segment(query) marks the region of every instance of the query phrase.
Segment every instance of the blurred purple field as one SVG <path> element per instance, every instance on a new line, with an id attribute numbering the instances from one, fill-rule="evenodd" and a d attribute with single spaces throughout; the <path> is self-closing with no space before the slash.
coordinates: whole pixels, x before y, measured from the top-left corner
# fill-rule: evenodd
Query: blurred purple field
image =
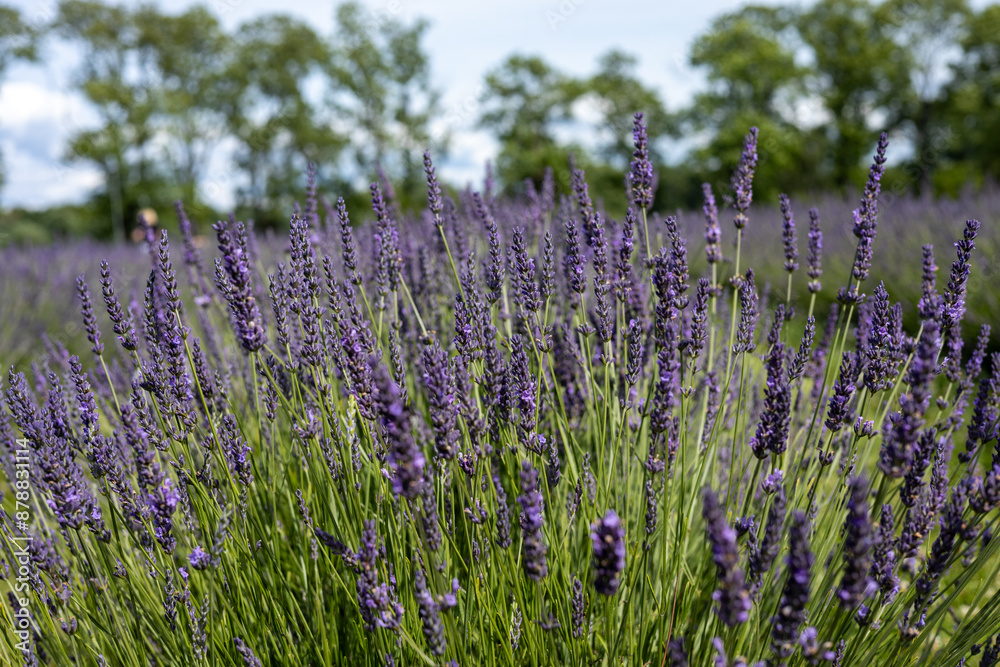
<path id="1" fill-rule="evenodd" d="M 99 261 L 106 258 L 120 272 L 125 298 L 135 299 L 137 313 L 150 266 L 144 246 L 104 244 L 84 239 L 41 246 L 0 248 L 0 358 L 6 368 L 32 358 L 47 339 L 65 344 L 71 353 L 83 353 L 87 348 L 78 314 L 75 281 L 80 274 L 96 279 Z M 1000 189 L 991 186 L 956 199 L 902 196 L 886 192 L 880 197 L 879 228 L 870 290 L 877 281 L 884 281 L 893 300 L 901 301 L 907 327 L 919 322 L 915 305 L 920 295 L 921 246 L 933 243 L 939 266 L 947 266 L 955 239 L 960 237 L 966 220 L 973 217 L 983 223 L 974 255 L 964 333 L 968 341 L 973 340 L 981 324 L 994 322 L 1000 309 L 1000 297 L 990 286 L 1000 278 L 1000 235 L 994 222 L 1000 210 Z M 851 234 L 852 214 L 858 200 L 853 193 L 843 196 L 822 195 L 814 199 L 792 201 L 792 209 L 800 226 L 807 224 L 809 208 L 818 209 L 824 234 L 824 274 L 827 282 L 847 279 L 857 242 Z M 771 280 L 782 280 L 781 261 L 781 214 L 776 204 L 755 201 L 750 214 L 749 233 L 744 236 L 743 254 L 760 272 L 762 288 Z M 662 235 L 662 219 L 668 212 L 677 215 L 679 225 L 689 242 L 692 273 L 697 275 L 706 268 L 703 241 L 704 215 L 699 211 L 660 212 L 651 217 L 651 234 Z M 262 256 L 269 259 L 284 251 L 285 234 L 268 232 L 262 235 Z M 210 257 L 216 254 L 210 227 L 213 220 L 198 220 L 193 222 Z M 368 220 L 358 215 L 355 220 L 363 249 L 371 245 Z M 819 295 L 819 305 L 833 301 L 836 291 L 825 288 Z M 731 261 L 732 246 L 724 241 L 725 262 Z M 732 209 L 728 207 L 719 213 L 724 224 Z M 274 265 L 258 267 L 264 275 L 274 270 Z M 419 245 L 421 234 L 415 233 L 409 239 Z M 783 294 L 784 283 L 769 286 Z M 809 296 L 803 289 L 797 297 L 807 302 Z M 509 223 L 517 214 L 510 210 Z"/>

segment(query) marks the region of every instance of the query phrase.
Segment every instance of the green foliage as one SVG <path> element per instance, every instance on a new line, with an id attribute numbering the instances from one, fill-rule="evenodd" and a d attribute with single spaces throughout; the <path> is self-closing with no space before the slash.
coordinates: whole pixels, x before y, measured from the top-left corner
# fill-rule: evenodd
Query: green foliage
<path id="1" fill-rule="evenodd" d="M 395 18 L 369 13 L 360 5 L 350 2 L 337 8 L 333 56 L 327 68 L 333 87 L 329 93 L 329 99 L 341 122 L 351 126 L 351 150 L 354 170 L 375 177 L 373 166 L 380 165 L 388 174 L 401 178 L 401 185 L 397 190 L 407 204 L 422 198 L 422 151 L 430 147 L 438 156 L 446 146 L 447 137 L 430 137 L 429 124 L 440 110 L 439 94 L 431 85 L 430 62 L 420 43 L 429 25 L 424 19 L 407 26 Z"/>

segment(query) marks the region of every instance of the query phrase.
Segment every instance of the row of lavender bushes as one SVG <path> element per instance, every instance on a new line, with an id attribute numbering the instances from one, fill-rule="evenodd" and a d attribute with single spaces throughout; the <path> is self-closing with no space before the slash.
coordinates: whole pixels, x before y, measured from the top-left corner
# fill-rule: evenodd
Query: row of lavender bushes
<path id="1" fill-rule="evenodd" d="M 64 286 L 74 265 L 63 250 L 11 258 L 20 278 L 5 280 L 4 335 L 17 341 L 18 308 L 57 307 L 61 330 L 35 343 L 30 360 L 7 375 L 0 429 L 3 507 L 4 664 L 93 665 L 814 665 L 996 665 L 1000 659 L 1000 540 L 992 539 L 1000 512 L 1000 355 L 990 355 L 988 325 L 966 346 L 968 290 L 980 223 L 968 220 L 948 254 L 924 247 L 921 280 L 890 291 L 896 266 L 922 262 L 906 250 L 910 232 L 899 223 L 903 244 L 876 237 L 886 140 L 883 136 L 849 232 L 852 263 L 824 269 L 824 246 L 843 245 L 840 217 L 782 199 L 776 217 L 751 211 L 757 132 L 751 129 L 727 199 L 735 224 L 723 226 L 712 188 L 704 189 L 703 252 L 689 253 L 684 231 L 693 221 L 650 214 L 654 182 L 641 115 L 636 115 L 628 210 L 618 219 L 591 203 L 583 171 L 573 173 L 574 197 L 557 200 L 551 179 L 518 201 L 466 191 L 454 201 L 442 193 L 427 155 L 428 209 L 408 216 L 396 208 L 389 183 L 371 185 L 374 220 L 355 229 L 343 204 L 320 201 L 312 185 L 286 239 L 258 238 L 251 226 L 231 220 L 213 226 L 219 254 L 204 252 L 180 206 L 180 238 L 147 230 L 148 257 L 137 263 L 135 248 L 77 245 L 89 268 L 65 295 L 40 294 L 26 286 L 33 280 Z M 747 254 L 774 268 L 765 277 L 747 267 Z M 761 227 L 773 227 L 765 248 L 751 240 Z M 87 342 L 76 356 L 61 341 L 68 336 Z"/>

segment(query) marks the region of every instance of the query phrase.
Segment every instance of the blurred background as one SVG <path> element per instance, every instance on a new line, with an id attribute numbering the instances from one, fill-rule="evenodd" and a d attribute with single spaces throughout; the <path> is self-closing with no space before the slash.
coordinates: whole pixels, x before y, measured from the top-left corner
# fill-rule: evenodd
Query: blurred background
<path id="1" fill-rule="evenodd" d="M 156 3 L 6 0 L 0 6 L 0 244 L 44 243 L 64 237 L 129 238 L 142 210 L 168 228 L 176 225 L 171 204 L 183 199 L 192 218 L 206 223 L 231 211 L 263 227 L 286 226 L 293 201 L 302 197 L 308 163 L 316 163 L 320 193 L 360 205 L 381 168 L 404 208 L 424 201 L 421 151 L 430 148 L 444 180 L 457 189 L 475 180 L 480 190 L 488 161 L 499 189 L 515 195 L 551 167 L 561 192 L 569 191 L 568 156 L 586 169 L 592 194 L 617 213 L 625 204 L 623 177 L 631 155 L 631 113 L 645 111 L 660 176 L 654 210 L 697 210 L 705 180 L 724 194 L 747 127 L 760 126 L 761 156 L 754 200 L 773 205 L 779 191 L 806 198 L 856 199 L 880 130 L 890 132 L 889 169 L 882 189 L 888 198 L 991 200 L 1000 167 L 1000 5 L 970 0 L 824 0 L 816 3 L 650 2 L 619 3 L 608 0 L 516 0 L 493 3 L 462 3 L 444 0 L 379 0 L 339 4 L 301 0 L 166 0 Z"/>

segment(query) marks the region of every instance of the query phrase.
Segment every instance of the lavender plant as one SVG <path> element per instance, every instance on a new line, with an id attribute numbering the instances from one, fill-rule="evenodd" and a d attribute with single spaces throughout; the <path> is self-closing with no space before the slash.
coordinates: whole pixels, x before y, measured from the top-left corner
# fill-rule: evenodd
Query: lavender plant
<path id="1" fill-rule="evenodd" d="M 988 326 L 971 349 L 964 348 L 980 223 L 966 223 L 948 281 L 936 281 L 933 250 L 923 250 L 921 292 L 909 300 L 894 293 L 878 242 L 880 194 L 887 140 L 881 137 L 852 229 L 856 242 L 847 261 L 829 261 L 837 217 L 810 210 L 805 261 L 801 263 L 791 200 L 782 195 L 779 216 L 757 215 L 752 206 L 758 135 L 751 129 L 733 179 L 734 226 L 727 234 L 712 187 L 704 186 L 704 249 L 689 247 L 681 220 L 651 212 L 655 182 L 641 113 L 635 115 L 628 211 L 604 211 L 593 205 L 583 170 L 573 170 L 573 197 L 556 202 L 551 178 L 521 199 L 466 192 L 452 199 L 425 153 L 428 210 L 403 215 L 386 184 L 372 184 L 372 216 L 348 210 L 343 198 L 321 219 L 311 190 L 305 216 L 292 216 L 288 239 L 272 239 L 233 219 L 213 226 L 218 259 L 198 250 L 194 225 L 178 206 L 184 251 L 182 273 L 167 235 L 150 235 L 146 250 L 84 246 L 85 274 L 68 273 L 63 285 L 79 312 L 72 355 L 56 335 L 5 376 L 0 424 L 2 531 L 0 573 L 9 596 L 0 655 L 11 665 L 787 665 L 993 665 L 1000 650 L 1000 540 L 993 539 L 1000 515 L 1000 355 L 989 356 Z M 743 243 L 770 226 L 784 259 L 773 274 L 747 266 Z"/>

